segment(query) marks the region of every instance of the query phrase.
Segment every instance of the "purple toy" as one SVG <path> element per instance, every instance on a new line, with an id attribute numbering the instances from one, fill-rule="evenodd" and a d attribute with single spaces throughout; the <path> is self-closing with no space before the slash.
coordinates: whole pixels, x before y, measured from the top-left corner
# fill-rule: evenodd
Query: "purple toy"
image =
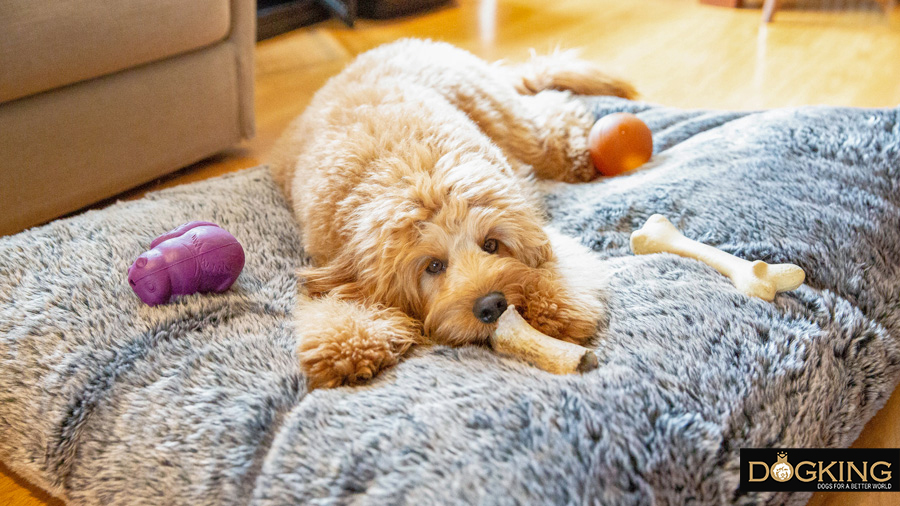
<path id="1" fill-rule="evenodd" d="M 199 292 L 223 292 L 233 284 L 244 266 L 245 258 L 242 246 L 231 234 L 214 223 L 196 221 L 184 224 L 156 238 L 150 245 L 150 249 L 140 255 L 128 270 L 128 280 L 135 293 L 148 305 L 156 305 L 167 302 L 175 295 L 184 295 Z"/>

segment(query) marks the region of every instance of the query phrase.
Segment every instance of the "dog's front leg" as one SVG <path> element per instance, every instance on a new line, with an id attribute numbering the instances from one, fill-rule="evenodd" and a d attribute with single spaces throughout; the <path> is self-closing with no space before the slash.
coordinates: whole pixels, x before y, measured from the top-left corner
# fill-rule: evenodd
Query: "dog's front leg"
<path id="1" fill-rule="evenodd" d="M 422 341 L 421 325 L 398 309 L 367 306 L 358 302 L 328 295 L 318 298 L 312 298 L 301 294 L 294 315 L 295 332 L 298 342 L 298 355 L 302 369 L 307 376 L 309 389 L 326 388 L 364 383 L 384 369 L 396 364 L 412 345 Z"/>

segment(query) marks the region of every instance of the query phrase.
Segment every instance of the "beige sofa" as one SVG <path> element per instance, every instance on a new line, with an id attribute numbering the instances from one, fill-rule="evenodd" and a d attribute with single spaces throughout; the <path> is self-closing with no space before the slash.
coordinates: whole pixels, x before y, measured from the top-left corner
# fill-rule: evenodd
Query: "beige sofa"
<path id="1" fill-rule="evenodd" d="M 5 0 L 0 3 L 0 235 L 12 233 L 68 213 L 216 153 L 253 134 L 253 54 L 256 12 L 254 0 L 133 0 L 113 2 L 86 0 Z"/>

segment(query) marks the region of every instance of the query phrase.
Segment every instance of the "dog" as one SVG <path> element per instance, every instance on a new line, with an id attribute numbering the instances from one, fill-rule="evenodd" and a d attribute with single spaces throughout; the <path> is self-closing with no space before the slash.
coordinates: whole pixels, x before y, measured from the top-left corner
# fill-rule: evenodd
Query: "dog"
<path id="1" fill-rule="evenodd" d="M 613 95 L 631 99 L 634 88 L 567 52 L 532 57 L 526 64 L 490 64 L 463 50 L 444 43 L 406 39 L 365 52 L 319 90 L 304 113 L 293 122 L 275 144 L 268 161 L 275 181 L 281 186 L 302 227 L 302 244 L 314 265 L 300 270 L 301 292 L 294 316 L 300 363 L 311 388 L 360 384 L 393 365 L 415 344 L 486 344 L 500 314 L 512 304 L 534 328 L 553 337 L 581 344 L 601 331 L 605 311 L 598 289 L 585 281 L 597 275 L 586 248 L 548 228 L 536 181 L 551 180 L 573 183 L 590 181 L 597 175 L 589 157 L 587 138 L 595 119 L 576 95 Z"/>

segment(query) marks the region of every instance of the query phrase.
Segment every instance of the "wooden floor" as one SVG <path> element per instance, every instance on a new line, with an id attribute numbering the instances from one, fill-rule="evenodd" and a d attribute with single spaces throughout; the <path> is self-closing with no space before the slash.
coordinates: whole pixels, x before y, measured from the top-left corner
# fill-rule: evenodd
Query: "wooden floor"
<path id="1" fill-rule="evenodd" d="M 358 53 L 401 37 L 421 37 L 449 41 L 488 59 L 526 59 L 529 49 L 546 50 L 558 47 L 581 47 L 583 56 L 603 64 L 611 72 L 633 82 L 647 101 L 684 108 L 753 109 L 812 104 L 871 107 L 900 105 L 900 8 L 889 17 L 880 12 L 879 4 L 860 1 L 785 1 L 773 24 L 760 25 L 760 2 L 744 10 L 702 6 L 695 0 L 480 0 L 460 0 L 454 5 L 420 16 L 385 22 L 361 21 L 354 30 L 331 21 L 265 41 L 257 46 L 256 79 L 257 137 L 233 150 L 128 193 L 122 198 L 135 198 L 148 191 L 203 179 L 258 164 L 284 126 L 304 109 L 314 91 Z M 900 393 L 896 393 L 885 408 L 866 426 L 856 445 L 867 447 L 900 447 Z M 39 505 L 53 501 L 0 466 L 0 505 Z M 897 504 L 900 494 L 819 493 L 809 504 L 858 505 Z"/>

